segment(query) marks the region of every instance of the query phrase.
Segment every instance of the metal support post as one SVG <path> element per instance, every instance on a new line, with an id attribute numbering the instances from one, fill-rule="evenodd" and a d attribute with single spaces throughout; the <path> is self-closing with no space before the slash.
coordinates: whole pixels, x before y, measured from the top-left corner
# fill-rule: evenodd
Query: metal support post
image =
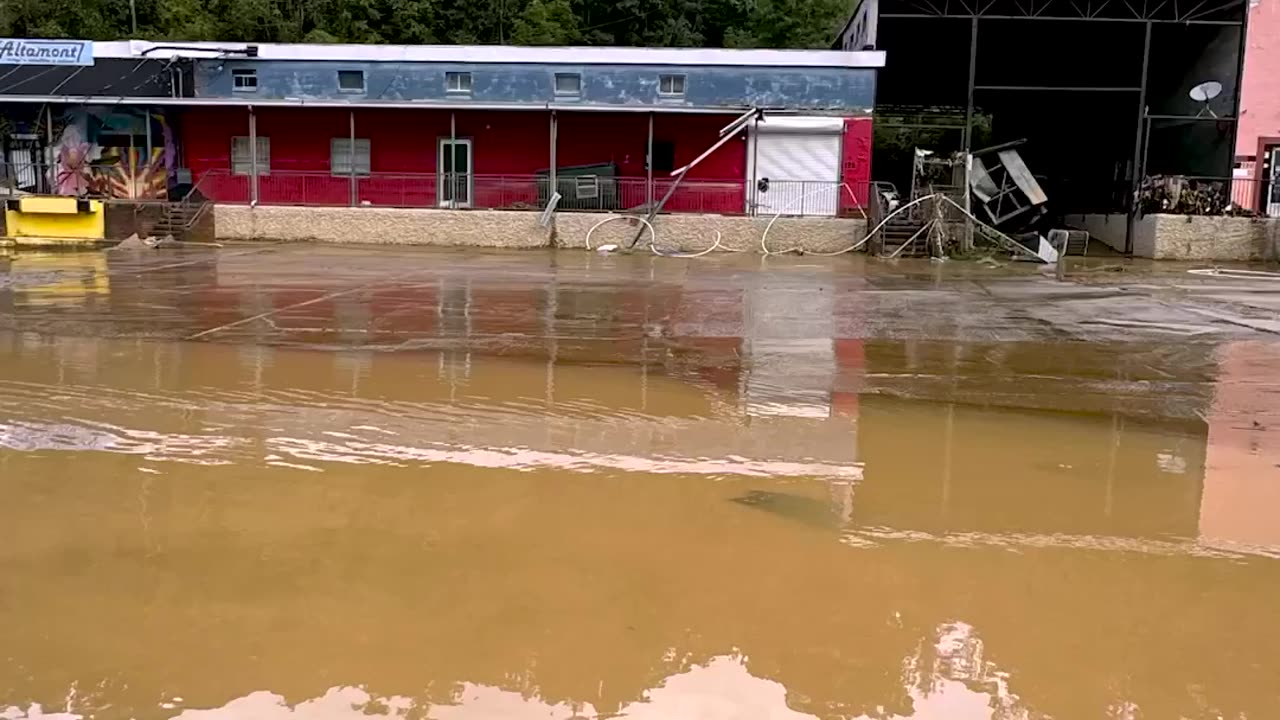
<path id="1" fill-rule="evenodd" d="M 974 109 L 974 99 L 976 80 L 976 63 L 978 40 L 978 18 L 975 14 L 971 19 L 971 32 L 967 87 L 967 99 L 964 134 L 962 139 L 964 152 L 969 153 L 972 148 L 972 129 Z"/>
<path id="2" fill-rule="evenodd" d="M 145 137 L 146 147 L 145 164 L 150 165 L 154 147 L 152 125 L 152 118 L 151 111 L 148 107 L 143 114 L 145 126 Z"/>
<path id="3" fill-rule="evenodd" d="M 752 171 L 749 188 L 747 190 L 747 208 L 748 214 L 753 216 L 757 214 L 759 194 L 758 185 L 758 149 L 760 118 L 758 114 L 753 120 L 753 125 L 749 137 L 750 146 L 752 154 L 750 161 Z"/>
<path id="4" fill-rule="evenodd" d="M 1152 30 L 1152 22 L 1148 21 L 1144 24 L 1144 45 L 1138 101 L 1138 120 L 1135 132 L 1135 145 L 1133 154 L 1128 213 L 1125 243 L 1125 252 L 1129 254 L 1133 253 L 1133 245 L 1138 209 L 1138 194 L 1142 183 L 1144 147 L 1144 137 L 1146 133 L 1147 118 L 1146 95 L 1147 88 Z"/>
<path id="5" fill-rule="evenodd" d="M 1235 81 L 1235 96 L 1233 104 L 1232 116 L 1235 120 L 1232 125 L 1230 144 L 1232 156 L 1231 163 L 1231 175 L 1234 176 L 1235 162 L 1239 132 L 1241 101 L 1243 93 L 1243 79 L 1245 58 L 1247 50 L 1247 36 L 1249 15 L 1254 3 L 1248 3 L 1243 11 L 1243 18 L 1239 27 L 1240 37 L 1238 49 L 1239 57 Z M 1260 158 L 1256 158 L 1254 166 L 1254 179 L 1258 178 L 1257 174 L 1262 166 Z M 1261 182 L 1255 182 L 1254 187 L 1260 187 Z M 1262 207 L 1259 203 L 1254 207 Z M 1235 196 L 1234 191 L 1230 195 Z"/>
<path id="6" fill-rule="evenodd" d="M 456 147 L 456 113 L 451 110 L 450 119 L 450 139 L 448 155 L 448 165 L 449 171 L 446 176 L 446 181 L 448 184 L 450 201 L 449 204 L 450 209 L 457 209 L 457 173 L 458 169 L 456 165 L 457 156 Z"/>
<path id="7" fill-rule="evenodd" d="M 45 104 L 45 122 L 46 146 L 42 157 L 32 157 L 33 162 L 39 163 L 42 159 L 44 163 L 43 173 L 45 189 L 52 194 L 57 192 L 57 174 L 55 167 L 57 159 L 54 145 L 52 111 L 50 104 Z"/>
<path id="8" fill-rule="evenodd" d="M 654 200 L 653 170 L 654 154 L 654 131 L 655 117 L 653 112 L 649 112 L 648 117 L 647 152 L 646 157 L 646 208 L 652 208 Z"/>
<path id="9" fill-rule="evenodd" d="M 250 204 L 255 207 L 259 201 L 259 187 L 257 147 L 257 126 L 256 115 L 252 106 L 248 106 L 249 118 L 250 169 Z"/>
<path id="10" fill-rule="evenodd" d="M 354 207 L 358 204 L 358 188 L 355 165 L 356 159 L 356 139 L 354 110 L 349 110 L 349 147 L 348 151 L 349 179 L 350 186 L 349 193 L 349 204 Z"/>
<path id="11" fill-rule="evenodd" d="M 558 190 L 557 161 L 558 129 L 558 118 L 556 110 L 551 110 L 549 121 L 549 170 L 548 181 L 549 185 L 547 194 L 548 204 Z"/>

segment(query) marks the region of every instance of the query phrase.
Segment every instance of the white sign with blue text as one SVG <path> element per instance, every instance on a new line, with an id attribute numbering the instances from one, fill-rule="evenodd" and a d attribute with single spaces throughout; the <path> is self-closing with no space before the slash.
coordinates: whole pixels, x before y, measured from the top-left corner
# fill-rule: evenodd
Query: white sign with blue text
<path id="1" fill-rule="evenodd" d="M 14 39 L 8 38 L 0 38 L 0 65 L 51 65 L 84 66 L 93 65 L 93 41 L 79 40 Z"/>

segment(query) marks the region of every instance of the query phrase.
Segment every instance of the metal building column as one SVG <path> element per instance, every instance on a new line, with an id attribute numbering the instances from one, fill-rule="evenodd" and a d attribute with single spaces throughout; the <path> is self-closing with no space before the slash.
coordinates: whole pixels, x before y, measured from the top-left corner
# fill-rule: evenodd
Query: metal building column
<path id="1" fill-rule="evenodd" d="M 1240 26 L 1239 59 L 1237 68 L 1233 114 L 1234 120 L 1231 131 L 1231 173 L 1234 177 L 1235 161 L 1239 136 L 1240 116 L 1243 91 L 1243 78 L 1247 43 L 1248 21 L 1251 4 L 1246 4 Z M 1260 188 L 1261 183 L 1256 181 L 1258 173 L 1261 167 L 1261 158 L 1255 158 L 1254 171 L 1255 184 L 1253 190 Z M 1262 207 L 1258 203 L 1255 207 Z M 1235 196 L 1233 191 L 1231 196 Z"/>
<path id="2" fill-rule="evenodd" d="M 651 110 L 648 115 L 648 127 L 646 161 L 646 207 L 652 207 L 654 199 L 653 171 L 654 153 L 654 133 L 655 115 Z"/>
<path id="3" fill-rule="evenodd" d="M 57 193 L 57 171 L 53 169 L 57 166 L 57 152 L 54 144 L 52 111 L 50 105 L 46 103 L 44 109 L 45 119 L 44 123 L 45 127 L 46 143 L 43 151 L 38 157 L 33 150 L 32 162 L 43 165 L 39 169 L 41 179 L 36 186 L 52 193 Z"/>
<path id="4" fill-rule="evenodd" d="M 450 117 L 450 140 L 448 152 L 449 166 L 449 172 L 446 173 L 446 181 L 450 197 L 449 205 L 450 209 L 457 209 L 457 203 L 456 198 L 457 184 L 456 179 L 458 169 L 456 165 L 457 154 L 456 149 L 456 112 L 451 110 Z"/>
<path id="5" fill-rule="evenodd" d="M 349 204 L 353 207 L 357 205 L 358 191 L 355 164 L 355 123 L 354 110 L 349 110 L 349 145 L 348 149 L 349 179 L 350 186 L 349 195 Z"/>
<path id="6" fill-rule="evenodd" d="M 154 145 L 152 125 L 152 113 L 151 108 L 147 107 L 144 112 L 146 152 L 145 161 L 148 166 L 151 161 Z"/>
<path id="7" fill-rule="evenodd" d="M 749 144 L 751 155 L 748 161 L 751 167 L 751 173 L 750 184 L 747 190 L 745 202 L 747 214 L 754 217 L 757 213 L 759 196 L 758 181 L 758 152 L 760 117 L 758 114 L 753 120 L 753 124 L 749 136 Z"/>
<path id="8" fill-rule="evenodd" d="M 257 148 L 257 128 L 256 115 L 252 106 L 248 106 L 249 118 L 250 169 L 250 180 L 249 185 L 251 206 L 256 206 L 259 201 L 258 167 Z"/>
<path id="9" fill-rule="evenodd" d="M 1147 90 L 1151 40 L 1153 23 L 1149 20 L 1144 23 L 1144 47 L 1142 61 L 1142 71 L 1139 87 L 1137 125 L 1135 132 L 1135 146 L 1133 155 L 1129 202 L 1125 241 L 1125 254 L 1132 254 L 1138 207 L 1138 194 L 1142 181 L 1142 174 L 1146 171 L 1143 167 L 1145 126 L 1147 122 L 1146 94 Z"/>
<path id="10" fill-rule="evenodd" d="M 548 182 L 549 184 L 547 196 L 548 203 L 550 203 L 551 199 L 558 190 L 557 165 L 558 123 L 557 111 L 551 109 L 549 123 L 549 169 Z"/>
<path id="11" fill-rule="evenodd" d="M 976 62 L 978 39 L 978 15 L 973 15 L 971 19 L 970 53 L 968 71 L 967 97 L 965 126 L 963 138 L 963 148 L 966 153 L 971 152 L 972 132 L 972 122 L 974 111 L 974 97 L 976 81 Z"/>

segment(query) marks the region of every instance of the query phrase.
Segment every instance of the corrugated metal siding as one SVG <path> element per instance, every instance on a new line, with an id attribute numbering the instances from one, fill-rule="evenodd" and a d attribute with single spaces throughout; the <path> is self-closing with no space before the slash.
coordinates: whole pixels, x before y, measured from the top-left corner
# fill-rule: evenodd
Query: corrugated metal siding
<path id="1" fill-rule="evenodd" d="M 840 176 L 840 136 L 830 134 L 762 133 L 757 136 L 758 147 L 756 151 L 757 205 L 761 213 L 773 214 L 833 216 L 837 214 Z"/>

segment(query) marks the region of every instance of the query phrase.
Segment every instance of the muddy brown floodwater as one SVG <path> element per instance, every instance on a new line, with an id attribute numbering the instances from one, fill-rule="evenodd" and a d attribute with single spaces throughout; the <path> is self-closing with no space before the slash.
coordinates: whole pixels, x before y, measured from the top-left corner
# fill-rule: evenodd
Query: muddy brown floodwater
<path id="1" fill-rule="evenodd" d="M 1274 281 L 1203 278 L 1176 266 L 1076 267 L 1065 284 L 1026 268 L 733 256 L 687 260 L 542 252 L 509 254 L 264 245 L 139 253 L 16 254 L 0 263 L 0 718 L 435 718 L 629 718 L 634 720 L 1164 718 L 1280 718 L 1280 343 Z"/>

